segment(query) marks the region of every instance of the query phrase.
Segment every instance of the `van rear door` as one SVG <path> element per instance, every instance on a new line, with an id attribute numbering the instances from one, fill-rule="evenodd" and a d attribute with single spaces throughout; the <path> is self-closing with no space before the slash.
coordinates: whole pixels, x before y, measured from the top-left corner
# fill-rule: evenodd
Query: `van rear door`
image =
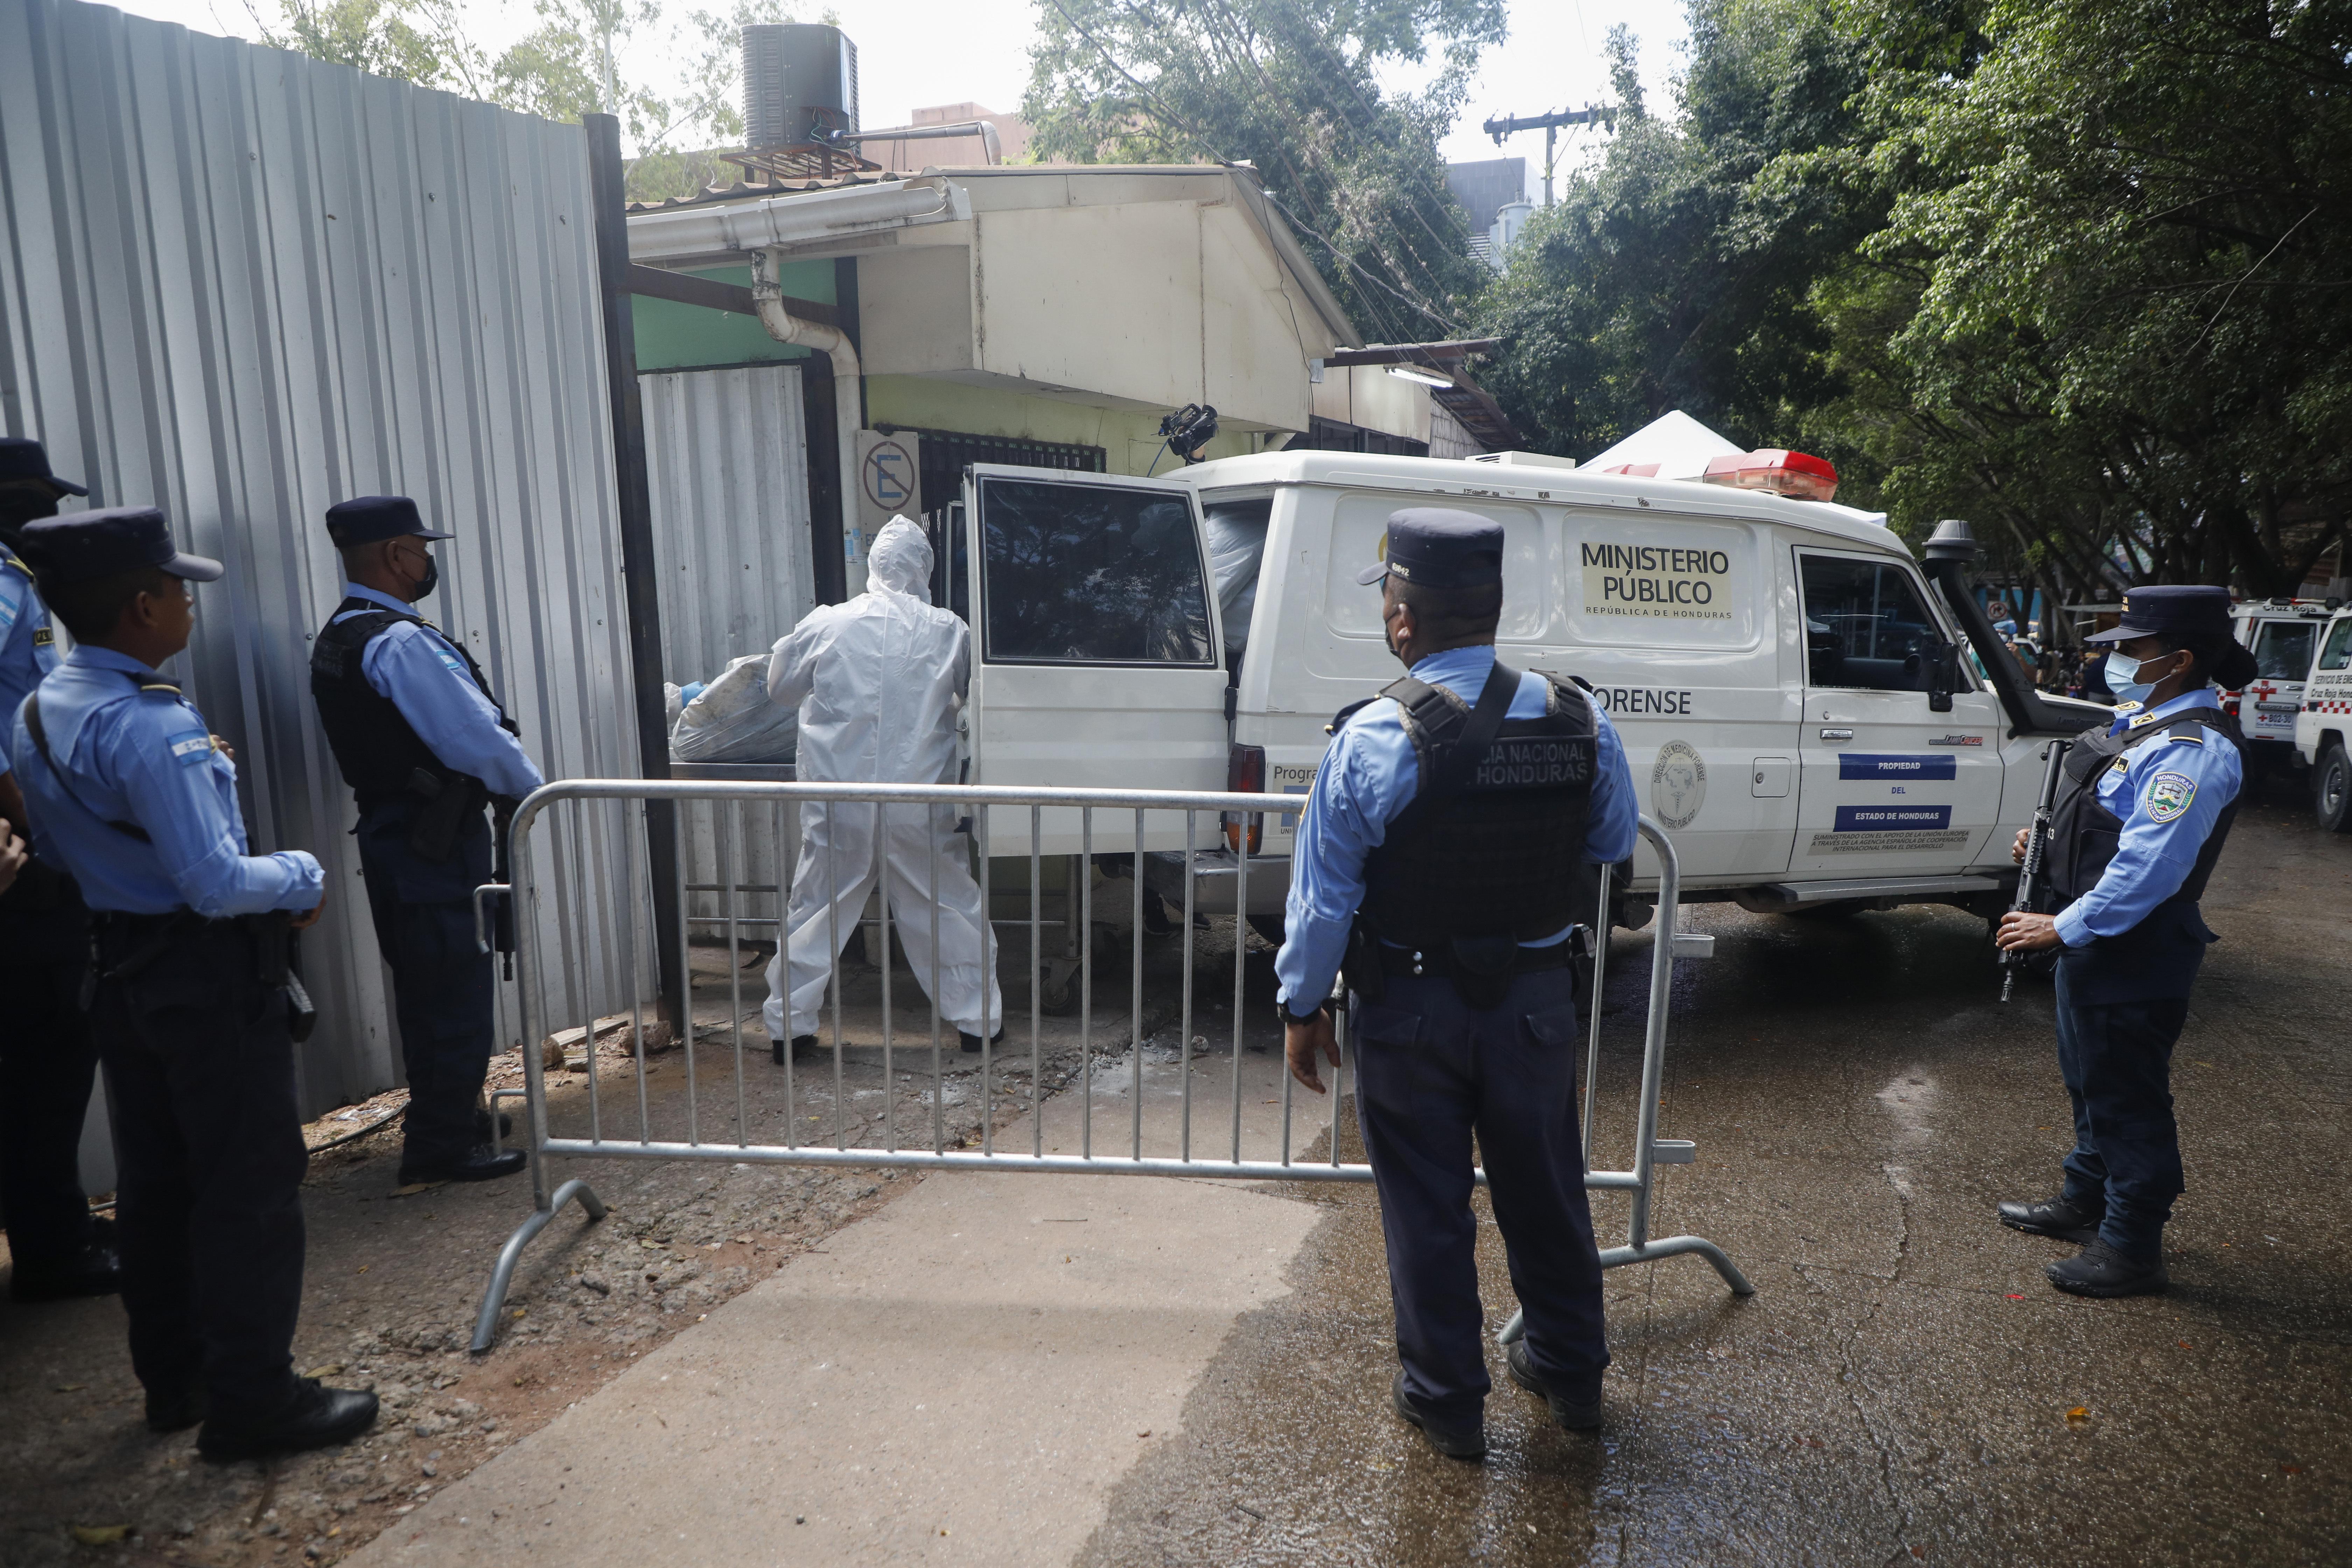
<path id="1" fill-rule="evenodd" d="M 1932 666 L 1948 641 L 1910 566 L 1885 556 L 1800 548 L 1795 555 L 1806 637 L 1805 704 L 1800 738 L 1800 802 L 1792 873 L 1946 875 L 1996 858 L 1989 842 L 1999 818 L 2002 775 L 2002 720 L 1995 697 L 1964 674 L 1948 713 L 1930 707 Z"/>
<path id="2" fill-rule="evenodd" d="M 975 464 L 966 479 L 965 526 L 973 574 L 974 662 L 969 716 L 973 784 L 1214 791 L 1224 787 L 1228 756 L 1221 641 L 1195 491 L 1171 480 Z M 990 822 L 992 854 L 1025 853 L 1030 827 L 1027 808 L 996 808 Z M 1118 853 L 1133 847 L 1132 814 L 1097 813 L 1095 851 Z M 1047 813 L 1045 853 L 1068 853 L 1080 848 L 1076 812 Z M 1182 818 L 1159 814 L 1148 847 L 1182 847 Z M 1202 848 L 1216 837 L 1216 822 L 1199 824 Z"/>

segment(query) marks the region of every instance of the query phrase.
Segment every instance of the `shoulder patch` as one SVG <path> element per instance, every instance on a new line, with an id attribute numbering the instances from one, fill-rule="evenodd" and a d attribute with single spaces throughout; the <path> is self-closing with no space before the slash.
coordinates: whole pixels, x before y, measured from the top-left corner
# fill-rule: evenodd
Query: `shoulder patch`
<path id="1" fill-rule="evenodd" d="M 2150 783 L 2146 798 L 2150 819 L 2161 823 L 2175 820 L 2188 810 L 2194 798 L 2197 788 L 2196 781 L 2184 773 L 2168 770 L 2158 773 Z"/>
<path id="2" fill-rule="evenodd" d="M 441 663 L 453 673 L 467 679 L 470 684 L 470 675 L 459 656 L 447 647 L 436 646 L 435 650 Z"/>
<path id="3" fill-rule="evenodd" d="M 214 749 L 210 734 L 201 729 L 173 733 L 166 742 L 170 753 L 184 766 L 196 766 L 208 759 Z"/>

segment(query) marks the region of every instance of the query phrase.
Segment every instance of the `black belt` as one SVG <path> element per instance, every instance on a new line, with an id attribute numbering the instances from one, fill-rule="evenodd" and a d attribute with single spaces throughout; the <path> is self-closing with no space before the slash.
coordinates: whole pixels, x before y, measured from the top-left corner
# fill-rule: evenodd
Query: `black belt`
<path id="1" fill-rule="evenodd" d="M 132 981 L 159 960 L 180 936 L 211 928 L 236 928 L 253 941 L 257 980 L 286 996 L 290 1036 L 297 1045 L 307 1039 L 315 1024 L 316 1011 L 299 976 L 289 915 L 285 911 L 265 911 L 208 920 L 184 907 L 158 915 L 109 910 L 92 910 L 92 962 L 84 976 L 81 1006 L 88 1011 L 100 981 L 119 984 Z M 104 960 L 103 944 L 110 940 L 121 942 L 129 950 L 110 966 Z"/>
<path id="2" fill-rule="evenodd" d="M 1382 945 L 1380 966 L 1384 973 L 1402 975 L 1453 975 L 1454 968 L 1450 953 L 1424 952 Z M 1538 973 L 1569 965 L 1575 944 L 1573 935 L 1542 947 L 1520 946 L 1507 972 L 1511 975 Z"/>

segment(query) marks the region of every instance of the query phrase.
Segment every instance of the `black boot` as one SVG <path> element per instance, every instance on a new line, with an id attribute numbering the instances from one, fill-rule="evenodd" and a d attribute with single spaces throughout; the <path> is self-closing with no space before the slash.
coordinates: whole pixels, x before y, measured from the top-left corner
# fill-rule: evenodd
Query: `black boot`
<path id="1" fill-rule="evenodd" d="M 792 1059 L 799 1060 L 817 1053 L 819 1044 L 817 1036 L 812 1033 L 791 1037 L 789 1043 Z M 783 1066 L 786 1060 L 786 1044 L 782 1041 L 775 1041 L 771 1044 L 773 1065 Z"/>
<path id="2" fill-rule="evenodd" d="M 366 1429 L 376 1418 L 379 1402 L 373 1393 L 322 1387 L 314 1378 L 298 1379 L 298 1392 L 287 1409 L 268 1419 L 228 1421 L 208 1416 L 198 1437 L 199 1453 L 208 1461 L 222 1462 L 259 1458 L 274 1453 L 312 1449 L 345 1442 Z"/>
<path id="3" fill-rule="evenodd" d="M 2133 1259 L 2095 1237 L 2076 1257 L 2045 1267 L 2045 1275 L 2056 1289 L 2074 1295 L 2105 1299 L 2159 1293 L 2168 1286 L 2168 1275 L 2159 1258 L 2146 1261 Z"/>
<path id="4" fill-rule="evenodd" d="M 978 1035 L 959 1030 L 959 1039 L 961 1050 L 966 1053 L 977 1054 L 982 1050 L 982 1041 Z M 1005 1027 L 1001 1024 L 999 1028 L 988 1040 L 988 1045 L 998 1045 L 1004 1039 Z"/>
<path id="5" fill-rule="evenodd" d="M 1507 1352 L 1507 1368 L 1512 1380 L 1523 1388 L 1545 1398 L 1553 1418 L 1565 1430 L 1579 1432 L 1599 1429 L 1602 1423 L 1602 1405 L 1598 1395 L 1589 1403 L 1579 1403 L 1553 1394 L 1538 1375 L 1523 1341 L 1512 1342 Z"/>
<path id="6" fill-rule="evenodd" d="M 10 1295 L 17 1302 L 43 1302 L 116 1294 L 121 1289 L 121 1266 L 118 1252 L 108 1241 L 94 1241 L 78 1253 L 55 1260 L 16 1260 L 11 1270 Z"/>
<path id="7" fill-rule="evenodd" d="M 160 1435 L 176 1432 L 196 1425 L 206 1417 L 208 1404 L 207 1395 L 200 1380 L 177 1386 L 146 1390 L 144 1417 L 147 1427 Z"/>
<path id="8" fill-rule="evenodd" d="M 1445 1457 L 1467 1460 L 1478 1460 L 1487 1451 L 1482 1423 L 1465 1428 L 1444 1428 L 1432 1425 L 1405 1392 L 1403 1373 L 1400 1369 L 1392 1382 L 1392 1405 L 1400 1417 L 1421 1430 L 1433 1447 Z"/>
<path id="9" fill-rule="evenodd" d="M 2095 1208 L 2077 1205 L 2063 1197 L 2033 1202 L 2010 1199 L 1998 1204 L 1998 1215 L 2002 1225 L 2023 1231 L 2086 1245 L 2094 1240 L 2105 1216 L 2104 1205 Z"/>
<path id="10" fill-rule="evenodd" d="M 486 1110 L 478 1108 L 474 1114 L 474 1135 L 477 1142 L 488 1143 L 493 1138 L 491 1113 Z M 496 1135 L 500 1138 L 510 1138 L 513 1132 L 512 1118 L 509 1113 L 501 1112 L 497 1115 Z"/>
<path id="11" fill-rule="evenodd" d="M 511 1149 L 499 1153 L 488 1144 L 478 1144 L 453 1158 L 413 1165 L 404 1159 L 399 1172 L 398 1184 L 404 1186 L 425 1183 L 488 1181 L 509 1176 L 523 1171 L 528 1162 L 524 1152 Z"/>

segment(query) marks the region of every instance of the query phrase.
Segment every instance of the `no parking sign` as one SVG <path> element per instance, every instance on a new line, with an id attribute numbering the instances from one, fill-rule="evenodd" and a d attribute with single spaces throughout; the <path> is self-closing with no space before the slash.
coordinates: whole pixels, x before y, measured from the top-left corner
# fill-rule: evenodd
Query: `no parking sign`
<path id="1" fill-rule="evenodd" d="M 919 437 L 910 433 L 885 433 L 863 429 L 857 433 L 858 502 L 861 532 L 869 541 L 887 521 L 898 515 L 919 518 L 921 504 L 919 451 Z"/>

